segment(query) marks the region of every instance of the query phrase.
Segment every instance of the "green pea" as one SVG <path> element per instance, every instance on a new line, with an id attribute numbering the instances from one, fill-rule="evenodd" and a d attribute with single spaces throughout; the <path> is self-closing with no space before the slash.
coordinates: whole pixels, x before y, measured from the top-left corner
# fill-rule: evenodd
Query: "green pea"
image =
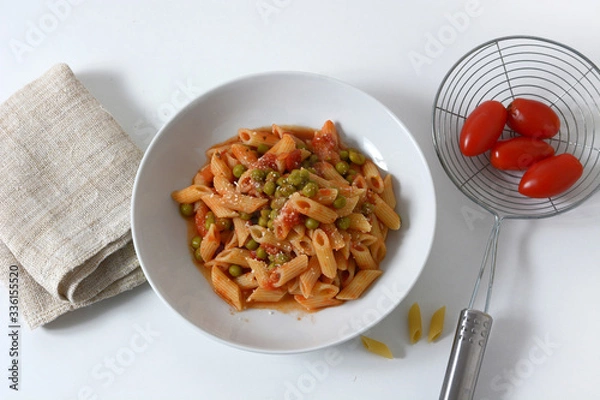
<path id="1" fill-rule="evenodd" d="M 233 277 L 237 277 L 243 274 L 243 270 L 241 266 L 235 264 L 231 264 L 228 269 L 229 274 Z"/>
<path id="2" fill-rule="evenodd" d="M 339 210 L 340 208 L 344 208 L 344 207 L 346 204 L 346 198 L 343 196 L 337 196 L 333 202 L 333 208 L 337 208 Z"/>
<path id="3" fill-rule="evenodd" d="M 296 189 L 293 185 L 289 184 L 288 184 L 278 188 L 278 189 L 280 193 L 280 197 L 288 197 L 296 191 Z"/>
<path id="4" fill-rule="evenodd" d="M 313 154 L 308 158 L 311 165 L 313 165 L 317 162 L 319 161 L 319 157 L 315 154 Z"/>
<path id="5" fill-rule="evenodd" d="M 267 228 L 271 230 L 273 230 L 274 226 L 274 221 L 273 219 L 269 219 L 267 223 Z"/>
<path id="6" fill-rule="evenodd" d="M 206 229 L 210 229 L 210 226 L 215 223 L 215 216 L 213 212 L 211 211 L 210 211 L 206 214 L 205 223 L 205 227 Z"/>
<path id="7" fill-rule="evenodd" d="M 284 253 L 282 252 L 278 253 L 277 253 L 275 257 L 275 261 L 273 261 L 277 264 L 283 264 L 289 261 L 290 259 L 290 257 Z"/>
<path id="8" fill-rule="evenodd" d="M 194 207 L 192 204 L 184 203 L 182 204 L 181 204 L 179 208 L 181 215 L 185 217 L 189 217 L 193 215 L 194 213 Z"/>
<path id="9" fill-rule="evenodd" d="M 194 249 L 198 249 L 200 246 L 202 241 L 202 237 L 200 236 L 194 236 L 191 241 L 191 247 Z"/>
<path id="10" fill-rule="evenodd" d="M 246 167 L 245 166 L 241 164 L 238 164 L 234 166 L 232 170 L 234 177 L 239 178 L 240 178 L 242 174 L 246 171 Z"/>
<path id="11" fill-rule="evenodd" d="M 270 214 L 271 209 L 264 208 L 266 209 L 261 209 L 260 212 L 260 216 L 263 217 L 268 218 Z"/>
<path id="12" fill-rule="evenodd" d="M 340 229 L 343 230 L 347 230 L 350 226 L 350 221 L 349 217 L 345 216 L 347 217 L 342 217 L 337 219 L 335 222 L 336 226 Z"/>
<path id="13" fill-rule="evenodd" d="M 374 206 L 372 203 L 366 202 L 362 204 L 361 208 L 361 212 L 366 215 L 367 215 L 371 214 L 374 210 Z"/>
<path id="14" fill-rule="evenodd" d="M 281 176 L 279 172 L 271 170 L 271 171 L 268 172 L 266 178 L 267 181 L 271 181 L 276 182 L 280 177 Z"/>
<path id="15" fill-rule="evenodd" d="M 276 187 L 276 185 L 274 181 L 268 181 L 264 184 L 263 188 L 263 192 L 269 196 L 271 196 L 275 193 Z"/>
<path id="16" fill-rule="evenodd" d="M 311 229 L 317 229 L 319 226 L 319 221 L 316 220 L 312 218 L 307 218 L 305 222 L 305 224 L 306 228 Z"/>
<path id="17" fill-rule="evenodd" d="M 200 262 L 203 262 L 203 259 L 201 253 L 201 249 L 199 248 L 195 250 L 194 255 L 195 259 Z"/>
<path id="18" fill-rule="evenodd" d="M 216 220 L 215 222 L 219 231 L 230 230 L 232 226 L 232 223 L 230 219 L 228 218 L 216 218 Z"/>
<path id="19" fill-rule="evenodd" d="M 303 180 L 306 181 L 308 180 L 310 176 L 309 171 L 305 169 L 301 169 L 300 171 L 300 175 Z"/>
<path id="20" fill-rule="evenodd" d="M 296 142 L 296 148 L 299 149 L 307 149 L 307 145 L 303 142 Z"/>
<path id="21" fill-rule="evenodd" d="M 288 183 L 295 186 L 299 186 L 301 185 L 303 180 L 300 174 L 300 171 L 298 170 L 293 170 L 288 177 Z"/>
<path id="22" fill-rule="evenodd" d="M 281 177 L 277 178 L 276 183 L 278 186 L 282 186 L 288 183 L 286 178 L 279 176 Z"/>
<path id="23" fill-rule="evenodd" d="M 253 181 L 263 181 L 265 178 L 265 171 L 264 171 L 260 169 L 253 169 L 250 174 Z"/>
<path id="24" fill-rule="evenodd" d="M 263 154 L 264 154 L 269 150 L 269 146 L 263 143 L 262 143 L 257 146 L 257 152 L 262 155 Z"/>
<path id="25" fill-rule="evenodd" d="M 260 216 L 258 220 L 258 225 L 263 227 L 267 227 L 268 225 L 268 217 Z"/>
<path id="26" fill-rule="evenodd" d="M 246 242 L 245 247 L 249 250 L 256 250 L 259 246 L 259 245 L 255 240 L 251 238 Z"/>
<path id="27" fill-rule="evenodd" d="M 274 198 L 276 199 L 272 199 L 270 205 L 271 208 L 276 210 L 281 209 L 287 200 L 284 198 Z"/>
<path id="28" fill-rule="evenodd" d="M 338 161 L 340 162 L 336 163 L 335 168 L 338 173 L 342 175 L 346 175 L 350 169 L 348 163 L 345 161 Z"/>
<path id="29" fill-rule="evenodd" d="M 302 194 L 307 197 L 312 197 L 316 195 L 318 191 L 318 186 L 315 182 L 309 181 L 302 189 Z"/>
<path id="30" fill-rule="evenodd" d="M 353 150 L 349 150 L 349 160 L 353 163 L 358 165 L 362 165 L 365 163 L 366 159 L 364 155 L 356 150 L 352 149 Z"/>
<path id="31" fill-rule="evenodd" d="M 263 260 L 267 258 L 268 255 L 265 249 L 261 247 L 259 247 L 256 251 L 256 255 L 258 258 Z"/>
<path id="32" fill-rule="evenodd" d="M 268 270 L 272 270 L 272 269 L 276 268 L 276 264 L 273 262 L 271 262 L 267 267 Z"/>
<path id="33" fill-rule="evenodd" d="M 240 212 L 239 215 L 240 218 L 245 221 L 249 221 L 252 217 L 252 215 L 244 212 Z"/>
<path id="34" fill-rule="evenodd" d="M 277 218 L 277 210 L 271 210 L 271 212 L 269 214 L 269 219 L 273 219 Z"/>
<path id="35" fill-rule="evenodd" d="M 339 153 L 340 159 L 344 161 L 347 161 L 349 158 L 349 152 L 346 150 L 340 150 Z"/>

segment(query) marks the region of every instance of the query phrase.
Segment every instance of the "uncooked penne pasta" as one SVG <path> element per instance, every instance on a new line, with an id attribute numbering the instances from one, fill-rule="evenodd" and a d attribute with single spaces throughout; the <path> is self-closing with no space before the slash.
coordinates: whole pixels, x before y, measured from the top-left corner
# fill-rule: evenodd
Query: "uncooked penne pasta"
<path id="1" fill-rule="evenodd" d="M 236 136 L 206 150 L 206 164 L 191 173 L 192 184 L 170 194 L 188 221 L 189 247 L 194 253 L 193 261 L 210 271 L 210 281 L 216 293 L 237 310 L 292 300 L 300 307 L 313 311 L 359 299 L 382 273 L 380 265 L 387 253 L 385 240 L 389 229 L 398 229 L 401 223 L 399 215 L 394 211 L 396 203 L 391 176 L 382 174 L 375 164 L 356 149 L 350 149 L 341 142 L 340 133 L 332 121 L 327 121 L 318 129 L 272 124 L 269 128 L 239 129 Z M 440 326 L 437 318 L 431 325 L 430 334 L 435 339 Z"/>
<path id="2" fill-rule="evenodd" d="M 377 355 L 390 359 L 394 358 L 392 353 L 388 346 L 384 343 L 368 337 L 361 334 L 361 341 L 364 347 L 369 351 Z"/>
<path id="3" fill-rule="evenodd" d="M 445 313 L 446 307 L 442 305 L 442 307 L 435 311 L 431 318 L 429 330 L 428 335 L 428 342 L 436 341 L 441 335 L 443 331 L 444 325 Z"/>
<path id="4" fill-rule="evenodd" d="M 422 332 L 422 325 L 420 308 L 418 303 L 414 303 L 410 308 L 408 314 L 408 326 L 410 342 L 413 344 L 420 340 Z"/>

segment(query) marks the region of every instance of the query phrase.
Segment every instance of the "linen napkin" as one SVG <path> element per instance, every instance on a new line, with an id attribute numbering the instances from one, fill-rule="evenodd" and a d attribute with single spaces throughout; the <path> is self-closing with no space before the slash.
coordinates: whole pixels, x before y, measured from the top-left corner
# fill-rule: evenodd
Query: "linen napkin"
<path id="1" fill-rule="evenodd" d="M 67 312 L 115 295 L 146 282 L 133 248 L 130 227 L 130 201 L 133 182 L 142 153 L 112 117 L 74 75 L 66 64 L 59 64 L 17 92 L 0 106 L 0 271 L 0 280 L 8 287 L 9 271 L 15 264 L 18 268 L 18 289 L 20 310 L 31 329 L 47 323 Z"/>

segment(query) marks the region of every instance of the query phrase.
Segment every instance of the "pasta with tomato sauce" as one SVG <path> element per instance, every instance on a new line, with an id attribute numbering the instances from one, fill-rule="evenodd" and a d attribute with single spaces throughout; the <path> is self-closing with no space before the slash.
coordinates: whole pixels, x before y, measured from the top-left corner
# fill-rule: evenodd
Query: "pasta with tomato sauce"
<path id="1" fill-rule="evenodd" d="M 268 129 L 238 129 L 238 135 L 223 143 L 213 146 L 206 152 L 207 162 L 195 175 L 190 186 L 173 192 L 171 197 L 179 204 L 181 213 L 193 223 L 194 231 L 190 243 L 194 259 L 210 276 L 210 281 L 216 293 L 237 310 L 292 299 L 307 310 L 317 310 L 359 298 L 382 273 L 378 266 L 386 254 L 385 240 L 389 229 L 396 230 L 401 226 L 390 176 L 382 177 L 378 168 L 359 151 L 344 145 L 333 121 L 326 121 L 320 129 L 274 125 Z"/>

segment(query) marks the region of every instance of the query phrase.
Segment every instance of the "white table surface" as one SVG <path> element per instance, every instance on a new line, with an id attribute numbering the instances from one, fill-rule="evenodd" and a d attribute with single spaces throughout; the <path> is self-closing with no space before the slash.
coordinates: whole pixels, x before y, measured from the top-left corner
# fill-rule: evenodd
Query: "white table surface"
<path id="1" fill-rule="evenodd" d="M 431 143 L 431 112 L 434 95 L 445 73 L 460 56 L 482 42 L 505 35 L 524 34 L 546 37 L 574 47 L 600 64 L 600 3 L 592 0 L 550 1 L 435 1 L 411 2 L 339 0 L 135 1 L 3 1 L 0 11 L 0 102 L 58 62 L 66 62 L 143 149 L 172 113 L 196 96 L 224 82 L 251 73 L 276 70 L 312 71 L 341 79 L 376 97 L 401 118 L 419 143 L 429 163 L 438 196 L 436 233 L 431 254 L 416 285 L 397 309 L 368 333 L 388 343 L 397 357 L 391 361 L 367 353 L 356 339 L 328 351 L 286 356 L 263 355 L 236 350 L 201 335 L 167 308 L 146 284 L 120 296 L 68 314 L 38 330 L 21 329 L 19 392 L 9 389 L 8 290 L 0 285 L 0 333 L 0 383 L 0 399 L 168 399 L 181 398 L 224 399 L 437 399 L 446 366 L 458 314 L 467 303 L 493 219 L 463 196 L 451 183 L 440 166 Z M 500 238 L 497 277 L 490 313 L 495 320 L 476 395 L 476 399 L 600 399 L 598 383 L 600 312 L 600 197 L 596 195 L 577 209 L 547 220 L 505 222 Z M 441 305 L 447 305 L 446 331 L 440 342 L 409 344 L 405 319 L 409 305 L 418 300 L 425 320 Z M 410 61 L 417 53 L 428 59 L 419 66 Z M 436 48 L 431 44 L 442 33 L 445 43 Z"/>

